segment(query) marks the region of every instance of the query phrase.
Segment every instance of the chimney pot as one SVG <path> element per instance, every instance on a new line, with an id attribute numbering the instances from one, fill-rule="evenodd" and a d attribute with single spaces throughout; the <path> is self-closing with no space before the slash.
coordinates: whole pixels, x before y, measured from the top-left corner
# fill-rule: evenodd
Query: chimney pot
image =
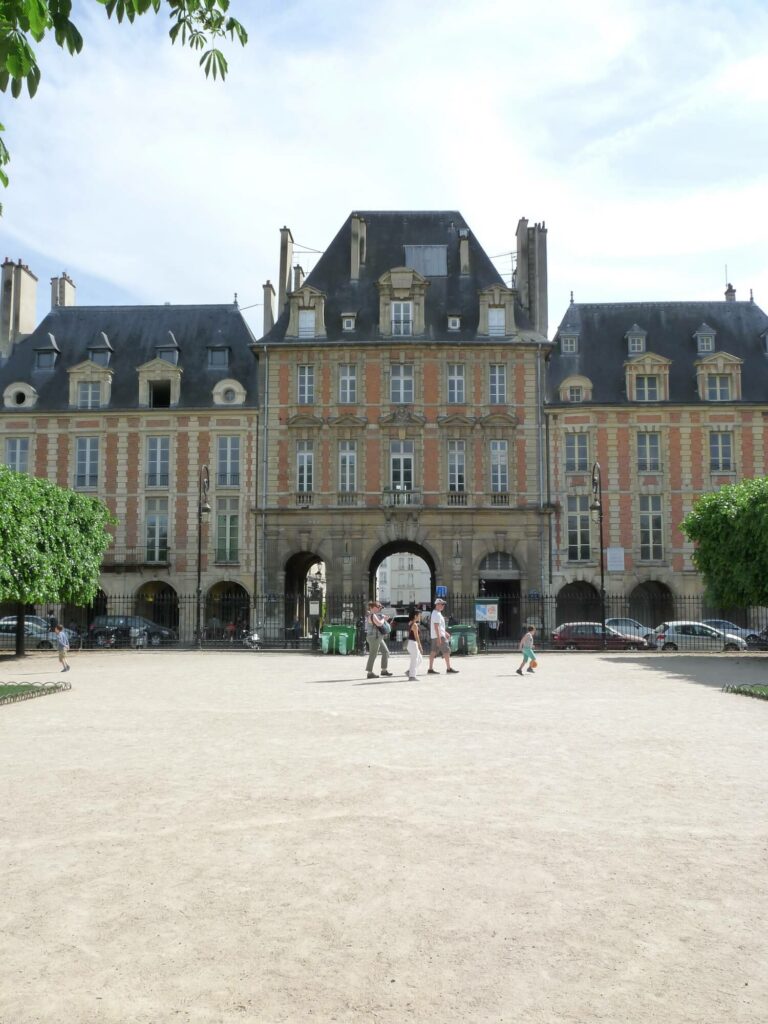
<path id="1" fill-rule="evenodd" d="M 736 298 L 736 291 L 730 282 L 727 285 L 725 293 L 725 301 L 730 302 L 735 302 Z"/>

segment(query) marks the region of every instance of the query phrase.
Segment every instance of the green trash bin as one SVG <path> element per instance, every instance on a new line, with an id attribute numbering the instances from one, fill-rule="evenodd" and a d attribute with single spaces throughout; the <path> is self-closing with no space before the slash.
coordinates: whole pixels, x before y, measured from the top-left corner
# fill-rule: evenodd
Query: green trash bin
<path id="1" fill-rule="evenodd" d="M 336 636 L 338 654 L 345 655 L 348 653 L 347 648 L 348 640 L 346 631 L 340 631 Z"/>
<path id="2" fill-rule="evenodd" d="M 331 653 L 332 645 L 331 643 L 333 638 L 331 633 L 324 631 L 320 633 L 321 650 L 323 654 Z"/>
<path id="3" fill-rule="evenodd" d="M 451 628 L 451 652 L 459 654 L 477 654 L 478 649 L 477 644 L 477 630 L 475 626 L 467 624 L 457 624 Z"/>

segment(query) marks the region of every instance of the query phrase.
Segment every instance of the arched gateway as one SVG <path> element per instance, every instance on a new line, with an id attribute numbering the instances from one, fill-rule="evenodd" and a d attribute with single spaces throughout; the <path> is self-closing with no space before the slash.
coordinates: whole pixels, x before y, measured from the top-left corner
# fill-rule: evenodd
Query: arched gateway
<path id="1" fill-rule="evenodd" d="M 423 546 L 413 541 L 407 540 L 396 540 L 383 545 L 374 552 L 369 563 L 369 577 L 368 584 L 369 598 L 376 598 L 376 578 L 377 572 L 384 561 L 392 555 L 412 555 L 422 560 L 428 568 L 430 577 L 429 596 L 430 601 L 434 598 L 436 582 L 436 566 L 432 554 Z"/>

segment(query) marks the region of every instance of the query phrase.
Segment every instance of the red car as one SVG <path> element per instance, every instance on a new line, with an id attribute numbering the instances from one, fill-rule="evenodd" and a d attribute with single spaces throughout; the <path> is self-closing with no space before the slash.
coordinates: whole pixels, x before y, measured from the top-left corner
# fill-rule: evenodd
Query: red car
<path id="1" fill-rule="evenodd" d="M 648 648 L 648 642 L 641 637 L 625 635 L 607 625 L 605 629 L 605 645 L 603 641 L 602 626 L 600 622 L 575 622 L 563 624 L 555 629 L 552 634 L 552 643 L 554 647 L 569 650 L 643 650 Z"/>

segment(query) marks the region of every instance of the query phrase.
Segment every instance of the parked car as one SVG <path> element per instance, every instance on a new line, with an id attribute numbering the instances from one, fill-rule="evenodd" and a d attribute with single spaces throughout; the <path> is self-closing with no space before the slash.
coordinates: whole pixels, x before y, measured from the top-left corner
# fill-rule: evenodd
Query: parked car
<path id="1" fill-rule="evenodd" d="M 179 638 L 174 630 L 140 616 L 102 615 L 95 618 L 89 627 L 89 645 L 97 647 L 131 647 L 158 646 L 175 642 Z"/>
<path id="2" fill-rule="evenodd" d="M 30 624 L 35 625 L 44 630 L 49 630 L 50 627 L 48 619 L 34 614 L 25 614 L 24 619 L 26 624 Z M 1 625 L 11 622 L 15 625 L 17 617 L 15 615 L 0 617 L 0 625 Z"/>
<path id="3" fill-rule="evenodd" d="M 56 634 L 48 628 L 47 624 L 43 627 L 34 622 L 30 622 L 25 619 L 25 648 L 51 649 L 56 646 Z M 0 622 L 0 649 L 15 649 L 16 617 L 5 617 Z"/>
<path id="4" fill-rule="evenodd" d="M 754 633 L 749 636 L 746 641 L 749 650 L 756 650 L 761 651 L 768 650 L 768 626 L 758 633 Z"/>
<path id="5" fill-rule="evenodd" d="M 731 633 L 724 632 L 702 622 L 690 621 L 674 621 L 663 623 L 656 628 L 656 645 L 663 650 L 714 651 L 724 651 L 745 650 L 748 646 L 744 639 Z"/>
<path id="6" fill-rule="evenodd" d="M 751 629 L 745 627 L 741 627 L 727 620 L 719 619 L 708 619 L 702 619 L 703 623 L 721 631 L 741 637 L 749 644 L 751 638 L 757 639 L 759 635 L 759 630 Z"/>
<path id="7" fill-rule="evenodd" d="M 655 639 L 656 635 L 653 627 L 647 626 L 632 618 L 624 617 L 611 617 L 606 620 L 606 625 L 627 636 L 636 636 L 645 639 L 650 647 L 655 646 Z"/>
<path id="8" fill-rule="evenodd" d="M 554 647 L 569 650 L 643 650 L 648 648 L 648 642 L 643 637 L 626 635 L 605 624 L 605 645 L 603 641 L 602 623 L 598 622 L 574 622 L 560 625 L 552 632 L 552 642 Z"/>

